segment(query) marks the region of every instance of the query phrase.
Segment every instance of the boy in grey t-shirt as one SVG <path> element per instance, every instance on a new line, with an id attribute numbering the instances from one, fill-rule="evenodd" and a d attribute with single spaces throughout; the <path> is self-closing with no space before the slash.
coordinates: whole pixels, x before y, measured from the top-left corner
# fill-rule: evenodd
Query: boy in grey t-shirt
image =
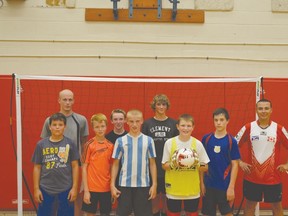
<path id="1" fill-rule="evenodd" d="M 79 161 L 79 153 L 73 141 L 63 135 L 66 125 L 66 117 L 61 113 L 54 113 L 49 119 L 49 127 L 51 132 L 51 136 L 43 139 L 38 142 L 33 155 L 32 160 L 34 164 L 33 173 L 34 195 L 35 201 L 39 203 L 37 215 L 52 215 L 53 212 L 57 212 L 57 215 L 61 215 L 74 216 L 74 202 L 78 194 L 77 190 L 78 186 L 79 170 L 78 159 Z M 57 210 L 52 208 L 57 206 Z M 56 201 L 58 205 L 55 205 Z"/>

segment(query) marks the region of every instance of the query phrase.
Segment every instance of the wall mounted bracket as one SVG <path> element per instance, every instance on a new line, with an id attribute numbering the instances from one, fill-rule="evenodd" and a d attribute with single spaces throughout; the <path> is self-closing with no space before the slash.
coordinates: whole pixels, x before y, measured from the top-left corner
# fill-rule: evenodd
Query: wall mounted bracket
<path id="1" fill-rule="evenodd" d="M 169 0 L 173 5 L 172 9 L 162 9 L 162 0 L 128 0 L 128 9 L 118 9 L 117 3 L 121 0 L 111 0 L 113 3 L 113 9 L 105 8 L 85 8 L 85 21 L 97 21 L 101 22 L 108 21 L 136 22 L 158 22 L 193 23 L 204 23 L 205 14 L 204 10 L 184 9 L 177 9 L 178 0 Z"/>

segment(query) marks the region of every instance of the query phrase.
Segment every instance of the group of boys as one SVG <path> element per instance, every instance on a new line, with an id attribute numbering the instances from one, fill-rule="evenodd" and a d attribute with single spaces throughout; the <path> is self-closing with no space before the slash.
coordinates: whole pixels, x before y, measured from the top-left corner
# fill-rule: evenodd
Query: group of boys
<path id="1" fill-rule="evenodd" d="M 271 101 L 264 99 L 257 102 L 256 109 L 258 120 L 245 125 L 240 131 L 235 138 L 227 132 L 227 126 L 229 122 L 229 114 L 225 108 L 218 108 L 213 113 L 215 132 L 204 135 L 202 142 L 191 136 L 193 130 L 195 126 L 194 119 L 190 114 L 182 114 L 177 121 L 168 117 L 166 113 L 170 106 L 169 98 L 163 94 L 156 95 L 151 102 L 151 107 L 155 113 L 154 117 L 144 121 L 142 112 L 136 109 L 130 110 L 126 113 L 120 109 L 113 110 L 110 117 L 114 129 L 106 135 L 108 121 L 105 115 L 101 113 L 96 114 L 91 117 L 91 126 L 96 135 L 88 141 L 88 125 L 85 117 L 72 111 L 74 100 L 73 92 L 67 89 L 59 93 L 60 112 L 53 115 L 46 119 L 41 135 L 43 139 L 39 141 L 32 158 L 34 165 L 33 175 L 34 187 L 34 198 L 38 204 L 38 215 L 81 215 L 80 209 L 88 215 L 95 215 L 99 203 L 101 216 L 109 216 L 113 202 L 117 200 L 116 216 L 128 216 L 132 213 L 136 216 L 180 216 L 183 205 L 186 216 L 197 216 L 200 198 L 202 194 L 202 215 L 215 216 L 218 208 L 222 215 L 233 216 L 232 204 L 235 198 L 235 186 L 239 165 L 244 172 L 243 193 L 246 199 L 246 205 L 244 211 L 245 216 L 254 216 L 255 205 L 264 198 L 264 202 L 271 203 L 273 215 L 282 216 L 282 185 L 280 179 L 280 173 L 288 171 L 288 162 L 282 164 L 279 154 L 281 145 L 288 147 L 288 135 L 284 127 L 270 120 L 272 109 Z M 189 149 L 195 153 L 196 162 L 190 165 L 180 166 L 175 155 L 181 149 Z M 80 154 L 82 165 L 82 182 L 83 196 L 79 196 L 78 178 Z M 245 142 L 249 148 L 247 156 L 240 159 L 239 149 Z M 129 128 L 128 133 L 124 128 L 125 121 Z"/>

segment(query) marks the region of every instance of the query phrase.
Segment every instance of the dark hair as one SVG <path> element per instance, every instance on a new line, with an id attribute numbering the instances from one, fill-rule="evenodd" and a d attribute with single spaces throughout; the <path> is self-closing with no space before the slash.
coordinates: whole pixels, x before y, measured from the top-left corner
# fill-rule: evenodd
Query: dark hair
<path id="1" fill-rule="evenodd" d="M 266 99 L 259 99 L 261 100 L 257 101 L 256 106 L 257 108 L 258 103 L 262 102 L 266 102 L 270 103 L 270 107 L 272 108 L 272 102 L 270 100 Z"/>
<path id="2" fill-rule="evenodd" d="M 52 121 L 57 121 L 57 120 L 65 122 L 64 123 L 65 126 L 66 124 L 66 116 L 63 114 L 59 112 L 57 113 L 56 113 L 50 116 L 49 119 L 49 125 L 53 124 L 52 123 Z"/>
<path id="3" fill-rule="evenodd" d="M 111 120 L 113 120 L 113 116 L 115 113 L 119 113 L 123 114 L 125 120 L 126 116 L 126 112 L 124 110 L 120 109 L 115 109 L 113 110 L 112 111 L 110 117 Z"/>
<path id="4" fill-rule="evenodd" d="M 228 111 L 224 108 L 220 107 L 222 108 L 216 108 L 218 109 L 214 110 L 213 114 L 213 118 L 217 115 L 223 114 L 225 116 L 226 120 L 229 120 L 230 116 L 229 118 L 229 114 Z"/>

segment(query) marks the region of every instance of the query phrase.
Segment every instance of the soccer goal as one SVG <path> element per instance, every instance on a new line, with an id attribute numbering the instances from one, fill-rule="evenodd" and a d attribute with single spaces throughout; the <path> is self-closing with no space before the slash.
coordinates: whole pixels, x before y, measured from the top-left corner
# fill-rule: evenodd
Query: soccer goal
<path id="1" fill-rule="evenodd" d="M 153 116 L 153 112 L 150 107 L 150 103 L 156 94 L 166 94 L 170 100 L 171 106 L 168 112 L 168 116 L 177 119 L 180 114 L 187 113 L 191 114 L 195 119 L 195 129 L 192 135 L 200 140 L 205 133 L 212 131 L 214 127 L 213 122 L 212 113 L 216 108 L 223 107 L 227 108 L 230 114 L 230 120 L 228 128 L 230 134 L 235 135 L 242 126 L 251 121 L 255 120 L 255 102 L 260 99 L 262 77 L 242 78 L 133 78 L 111 77 L 83 77 L 19 75 L 15 74 L 16 122 L 17 154 L 17 189 L 18 215 L 22 215 L 23 210 L 34 208 L 31 201 L 23 207 L 23 199 L 29 199 L 27 192 L 23 190 L 22 185 L 23 178 L 22 171 L 27 178 L 28 186 L 32 188 L 32 175 L 33 165 L 30 160 L 36 144 L 39 139 L 43 124 L 46 118 L 52 114 L 59 111 L 58 96 L 59 90 L 68 89 L 74 91 L 75 103 L 72 110 L 85 116 L 89 122 L 91 116 L 96 113 L 102 112 L 109 118 L 110 114 L 113 109 L 120 108 L 128 111 L 129 109 L 136 108 L 142 111 L 145 119 Z M 238 192 L 241 193 L 236 201 L 236 206 L 242 196 L 242 192 Z M 112 129 L 112 125 L 108 125 L 108 131 Z M 91 129 L 89 138 L 93 136 Z"/>

